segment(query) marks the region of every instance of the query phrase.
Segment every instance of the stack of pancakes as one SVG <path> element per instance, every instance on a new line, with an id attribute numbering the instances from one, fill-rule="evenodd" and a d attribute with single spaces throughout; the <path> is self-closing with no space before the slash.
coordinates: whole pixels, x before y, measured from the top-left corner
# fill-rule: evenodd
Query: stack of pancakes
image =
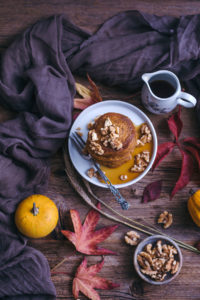
<path id="1" fill-rule="evenodd" d="M 111 168 L 117 167 L 123 164 L 132 158 L 132 154 L 135 148 L 137 139 L 137 135 L 135 127 L 131 120 L 127 117 L 121 114 L 112 112 L 101 115 L 94 123 L 88 134 L 85 150 L 100 164 Z"/>

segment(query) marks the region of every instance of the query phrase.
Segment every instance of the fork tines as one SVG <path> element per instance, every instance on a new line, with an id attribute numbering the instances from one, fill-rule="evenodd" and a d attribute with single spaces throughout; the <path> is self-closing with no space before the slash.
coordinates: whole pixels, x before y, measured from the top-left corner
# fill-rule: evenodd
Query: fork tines
<path id="1" fill-rule="evenodd" d="M 79 144 L 82 148 L 84 148 L 86 143 L 85 142 L 82 137 L 75 132 L 74 133 L 73 131 L 72 136 Z"/>

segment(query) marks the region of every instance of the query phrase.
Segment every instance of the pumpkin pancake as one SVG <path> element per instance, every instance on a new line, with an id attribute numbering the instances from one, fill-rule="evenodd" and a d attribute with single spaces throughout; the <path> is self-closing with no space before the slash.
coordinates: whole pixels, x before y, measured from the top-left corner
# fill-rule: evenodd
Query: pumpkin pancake
<path id="1" fill-rule="evenodd" d="M 127 117 L 121 114 L 117 113 L 110 112 L 102 115 L 96 120 L 88 134 L 85 150 L 99 163 L 103 165 L 107 166 L 111 168 L 117 167 L 121 165 L 132 158 L 132 154 L 134 150 L 136 145 L 137 135 L 135 127 L 131 120 Z"/>

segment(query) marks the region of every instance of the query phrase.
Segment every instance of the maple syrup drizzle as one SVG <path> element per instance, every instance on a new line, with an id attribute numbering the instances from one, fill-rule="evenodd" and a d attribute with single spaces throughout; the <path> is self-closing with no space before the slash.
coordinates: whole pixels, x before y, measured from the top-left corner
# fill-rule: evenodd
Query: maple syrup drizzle
<path id="1" fill-rule="evenodd" d="M 106 176 L 108 177 L 112 184 L 122 184 L 130 181 L 138 177 L 142 172 L 131 172 L 130 170 L 132 166 L 133 168 L 134 162 L 134 157 L 139 153 L 145 151 L 149 151 L 150 153 L 150 157 L 151 159 L 153 148 L 153 141 L 149 142 L 151 143 L 147 143 L 143 146 L 137 146 L 134 151 L 132 155 L 132 159 L 128 161 L 122 165 L 118 167 L 114 168 L 110 168 L 102 165 L 101 166 L 102 171 L 104 171 Z M 138 138 L 140 135 L 140 128 L 142 125 L 142 124 L 138 126 L 135 126 L 137 133 Z M 121 175 L 127 175 L 127 179 L 122 181 L 120 178 Z"/>

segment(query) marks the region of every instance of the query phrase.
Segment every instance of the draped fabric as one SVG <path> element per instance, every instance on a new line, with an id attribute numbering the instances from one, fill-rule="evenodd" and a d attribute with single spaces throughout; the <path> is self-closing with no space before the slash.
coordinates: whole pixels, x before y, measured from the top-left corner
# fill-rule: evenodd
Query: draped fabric
<path id="1" fill-rule="evenodd" d="M 146 72 L 150 72 L 161 69 L 167 69 L 175 72 L 188 87 L 190 92 L 199 97 L 200 74 L 199 51 L 199 41 L 200 15 L 176 18 L 172 17 L 159 17 L 145 14 L 135 11 L 129 11 L 118 14 L 107 21 L 92 35 L 71 24 L 64 15 L 55 16 L 40 21 L 28 29 L 14 41 L 1 57 L 0 74 L 0 104 L 5 106 L 17 113 L 15 118 L 0 124 L 0 273 L 0 299 L 32 299 L 55 299 L 56 291 L 50 279 L 50 273 L 47 260 L 39 251 L 27 246 L 27 239 L 17 231 L 14 222 L 14 213 L 18 203 L 27 196 L 36 193 L 44 193 L 47 186 L 49 171 L 48 160 L 58 149 L 66 138 L 72 119 L 73 98 L 75 94 L 75 90 L 73 74 L 85 75 L 87 71 L 92 79 L 113 86 L 117 85 L 131 91 L 141 87 L 141 75 Z M 197 102 L 197 113 L 200 120 L 200 101 Z"/>

